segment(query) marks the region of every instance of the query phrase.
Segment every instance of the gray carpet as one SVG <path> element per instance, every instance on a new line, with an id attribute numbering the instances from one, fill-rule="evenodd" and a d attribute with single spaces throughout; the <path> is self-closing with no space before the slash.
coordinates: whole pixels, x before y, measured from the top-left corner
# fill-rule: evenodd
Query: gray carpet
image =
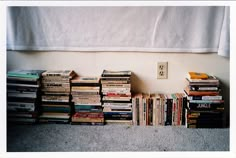
<path id="1" fill-rule="evenodd" d="M 34 152 L 38 151 L 42 152 L 51 151 L 121 151 L 229 151 L 229 128 L 219 129 L 188 129 L 184 127 L 173 127 L 169 126 L 161 127 L 157 127 L 147 126 L 143 127 L 139 126 L 117 125 L 93 126 L 83 126 L 64 124 L 41 124 L 37 125 L 8 125 L 7 132 L 7 151 L 10 152 Z"/>

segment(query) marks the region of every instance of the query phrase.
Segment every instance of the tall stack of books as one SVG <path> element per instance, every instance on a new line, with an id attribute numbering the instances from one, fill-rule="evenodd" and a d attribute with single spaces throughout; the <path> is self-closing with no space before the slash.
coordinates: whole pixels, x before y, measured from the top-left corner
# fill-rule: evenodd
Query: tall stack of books
<path id="1" fill-rule="evenodd" d="M 42 99 L 41 110 L 42 114 L 40 116 L 39 122 L 41 123 L 45 122 L 62 123 L 69 123 L 71 116 L 71 88 L 70 84 L 71 80 L 75 75 L 75 72 L 72 70 L 57 70 L 55 71 L 47 71 L 42 74 L 42 92 L 43 90 Z"/>
<path id="2" fill-rule="evenodd" d="M 187 98 L 184 95 L 184 93 L 162 94 L 142 94 L 141 93 L 133 95 L 132 100 L 133 123 L 133 125 L 148 126 L 168 126 L 170 125 L 175 126 L 179 126 L 185 124 L 184 114 L 185 110 L 184 108 L 187 102 Z"/>
<path id="3" fill-rule="evenodd" d="M 100 77 L 80 77 L 78 76 L 73 79 L 71 84 L 72 86 L 72 101 L 74 104 L 74 113 L 72 117 L 71 124 L 86 125 L 104 125 L 104 117 L 101 103 L 100 88 L 101 87 L 100 82 Z"/>
<path id="4" fill-rule="evenodd" d="M 188 85 L 187 86 L 184 90 L 187 96 L 188 100 L 188 102 L 186 112 L 186 127 L 189 128 L 220 128 L 224 127 L 224 102 L 223 98 L 221 94 L 220 81 L 214 76 L 209 75 L 205 73 L 203 73 L 189 72 L 188 76 L 186 79 Z"/>
<path id="5" fill-rule="evenodd" d="M 102 97 L 103 109 L 105 121 L 107 123 L 119 123 L 132 124 L 132 111 L 131 90 L 131 71 L 112 71 L 104 70 L 102 74 L 101 80 L 102 88 Z"/>
<path id="6" fill-rule="evenodd" d="M 9 71 L 7 74 L 7 110 L 8 122 L 25 123 L 33 123 L 37 122 L 38 118 L 39 110 L 38 108 L 41 100 L 40 88 L 41 84 L 40 85 L 41 74 L 45 71 L 43 70 L 12 70 L 14 71 Z"/>

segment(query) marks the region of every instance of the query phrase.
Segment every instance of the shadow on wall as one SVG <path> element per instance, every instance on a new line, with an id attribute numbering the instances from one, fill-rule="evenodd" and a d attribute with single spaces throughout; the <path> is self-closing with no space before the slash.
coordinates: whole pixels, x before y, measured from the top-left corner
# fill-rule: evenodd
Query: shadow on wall
<path id="1" fill-rule="evenodd" d="M 138 93 L 143 92 L 143 91 L 142 87 L 146 87 L 147 86 L 144 81 L 139 78 L 141 77 L 139 77 L 135 74 L 132 72 L 131 79 L 131 89 L 132 93 Z"/>
<path id="2" fill-rule="evenodd" d="M 230 86 L 229 86 L 226 84 L 222 82 L 221 85 L 222 91 L 222 95 L 224 99 L 225 113 L 225 123 L 226 127 L 230 127 Z"/>

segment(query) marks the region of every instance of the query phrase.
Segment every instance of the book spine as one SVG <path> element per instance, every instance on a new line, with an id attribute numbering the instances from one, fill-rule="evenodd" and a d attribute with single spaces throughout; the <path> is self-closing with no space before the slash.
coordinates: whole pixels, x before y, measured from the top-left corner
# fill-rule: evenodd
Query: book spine
<path id="1" fill-rule="evenodd" d="M 157 117 L 156 119 L 157 113 L 157 109 L 156 98 L 151 98 L 153 106 L 152 112 L 153 110 L 152 117 L 152 121 L 153 121 L 152 125 L 154 126 L 158 125 L 156 123 Z"/>
<path id="2" fill-rule="evenodd" d="M 218 95 L 214 96 L 188 96 L 188 100 L 221 100 L 224 98 L 222 96 Z"/>
<path id="3" fill-rule="evenodd" d="M 140 117 L 139 113 L 141 112 L 139 112 L 140 106 L 139 108 L 140 104 L 140 101 L 139 100 L 141 99 L 137 98 L 136 99 L 136 108 L 135 106 L 136 110 L 136 117 L 137 125 L 140 125 Z"/>
<path id="4" fill-rule="evenodd" d="M 222 103 L 189 103 L 188 106 L 190 110 L 224 110 L 224 104 Z"/>
<path id="5" fill-rule="evenodd" d="M 139 104 L 140 102 L 139 107 L 139 121 L 141 126 L 143 126 L 144 125 L 143 120 L 143 108 L 144 104 L 143 106 L 144 103 L 142 97 L 140 97 L 139 100 L 140 101 Z"/>
<path id="6" fill-rule="evenodd" d="M 148 100 L 149 103 L 148 108 L 148 125 L 153 125 L 153 101 L 150 97 Z"/>
<path id="7" fill-rule="evenodd" d="M 186 114 L 187 102 L 187 97 L 183 97 L 182 100 L 182 125 L 185 125 L 186 121 L 185 117 L 186 118 L 185 112 Z"/>
<path id="8" fill-rule="evenodd" d="M 169 99 L 168 97 L 167 102 L 167 109 L 166 116 L 167 114 L 166 119 L 165 125 L 172 125 L 172 113 L 173 99 Z"/>
<path id="9" fill-rule="evenodd" d="M 146 111 L 147 107 L 146 109 L 147 103 L 145 97 L 143 100 L 143 125 L 146 126 L 146 115 L 147 113 Z"/>
<path id="10" fill-rule="evenodd" d="M 133 125 L 137 125 L 137 120 L 136 115 L 137 117 L 136 113 L 137 115 L 136 109 L 137 111 L 136 104 L 136 98 L 132 98 L 132 115 Z"/>

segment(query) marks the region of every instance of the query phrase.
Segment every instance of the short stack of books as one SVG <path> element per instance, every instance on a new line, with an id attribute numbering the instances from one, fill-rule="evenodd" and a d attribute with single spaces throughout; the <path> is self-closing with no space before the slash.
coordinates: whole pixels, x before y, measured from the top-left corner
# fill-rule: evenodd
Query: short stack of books
<path id="1" fill-rule="evenodd" d="M 7 74 L 7 110 L 8 122 L 23 123 L 36 123 L 38 119 L 39 110 L 38 108 L 41 101 L 40 86 L 42 85 L 40 84 L 41 74 L 45 71 L 43 70 L 12 70 L 14 71 L 9 71 Z"/>
<path id="2" fill-rule="evenodd" d="M 184 106 L 185 108 L 187 102 L 187 98 L 184 95 L 184 93 L 162 94 L 144 94 L 141 93 L 133 95 L 132 100 L 133 123 L 133 125 L 148 126 L 168 126 L 170 125 L 175 126 L 179 126 L 185 124 L 185 113 Z"/>
<path id="3" fill-rule="evenodd" d="M 71 89 L 72 97 L 72 101 L 74 104 L 74 114 L 72 115 L 71 124 L 86 125 L 104 125 L 104 117 L 101 103 L 100 88 L 101 87 L 100 82 L 100 77 L 83 77 L 77 76 L 71 81 L 72 91 Z"/>
<path id="4" fill-rule="evenodd" d="M 186 79 L 187 83 L 187 87 L 184 90 L 187 96 L 188 100 L 188 102 L 186 110 L 186 127 L 189 128 L 220 128 L 224 127 L 224 101 L 221 94 L 220 81 L 215 76 L 209 75 L 205 73 L 189 72 L 188 76 Z"/>
<path id="5" fill-rule="evenodd" d="M 102 88 L 102 97 L 103 109 L 105 121 L 105 123 L 119 123 L 132 124 L 132 111 L 131 90 L 131 71 L 112 71 L 104 70 L 102 74 L 101 80 Z"/>
<path id="6" fill-rule="evenodd" d="M 51 122 L 56 123 L 69 123 L 71 118 L 71 85 L 70 87 L 71 79 L 77 74 L 72 70 L 58 70 L 54 71 L 47 71 L 42 74 L 42 93 L 43 91 L 42 98 L 41 111 L 42 113 L 39 118 L 39 122 L 42 123 L 48 122 L 51 123 Z"/>

